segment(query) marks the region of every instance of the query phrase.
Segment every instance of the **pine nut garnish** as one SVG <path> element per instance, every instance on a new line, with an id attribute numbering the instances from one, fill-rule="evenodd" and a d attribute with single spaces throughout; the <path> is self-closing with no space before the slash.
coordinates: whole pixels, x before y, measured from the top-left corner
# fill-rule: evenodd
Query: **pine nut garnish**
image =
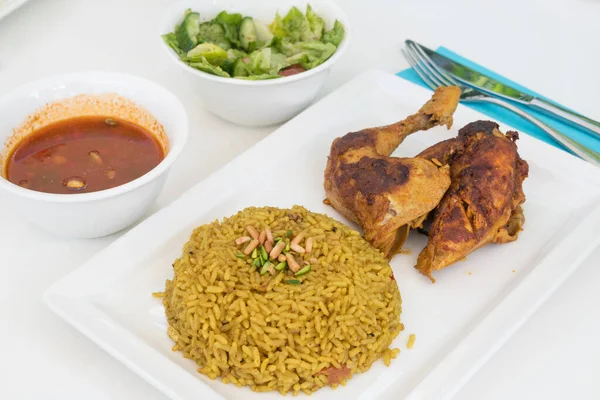
<path id="1" fill-rule="evenodd" d="M 283 262 L 286 261 L 286 256 L 284 254 L 280 254 L 277 258 L 277 259 L 279 262 Z"/>
<path id="2" fill-rule="evenodd" d="M 94 150 L 95 151 L 91 151 L 87 154 L 90 156 L 92 161 L 97 164 L 102 164 L 103 162 L 99 152 Z"/>
<path id="3" fill-rule="evenodd" d="M 267 240 L 264 244 L 264 247 L 267 253 L 270 253 L 272 251 L 273 247 L 273 246 L 272 242 L 268 241 Z"/>
<path id="4" fill-rule="evenodd" d="M 279 241 L 271 251 L 269 255 L 271 259 L 275 259 L 278 258 L 285 247 L 286 243 L 283 241 Z"/>
<path id="5" fill-rule="evenodd" d="M 248 227 L 246 228 L 250 235 L 253 239 L 257 239 L 259 238 L 259 234 L 254 227 L 250 226 L 246 226 Z"/>
<path id="6" fill-rule="evenodd" d="M 301 231 L 291 242 L 291 244 L 294 245 L 294 244 L 298 245 L 304 237 L 306 235 L 302 232 Z"/>
<path id="7" fill-rule="evenodd" d="M 266 233 L 265 231 L 261 231 L 259 235 L 259 237 L 258 239 L 260 244 L 263 245 L 265 241 L 266 237 Z"/>
<path id="8" fill-rule="evenodd" d="M 313 241 L 312 237 L 310 237 L 306 239 L 305 246 L 306 253 L 310 253 L 312 250 Z"/>
<path id="9" fill-rule="evenodd" d="M 259 243 L 258 239 L 254 239 L 248 244 L 244 250 L 244 254 L 248 255 L 251 254 L 254 249 L 256 249 L 259 244 Z"/>
<path id="10" fill-rule="evenodd" d="M 294 272 L 298 272 L 301 268 L 301 267 L 296 261 L 292 255 L 288 253 L 286 256 L 286 258 L 289 268 Z"/>
<path id="11" fill-rule="evenodd" d="M 294 243 L 292 243 L 289 248 L 297 253 L 301 254 L 305 253 L 305 249 L 299 245 Z"/>
<path id="12" fill-rule="evenodd" d="M 235 240 L 235 244 L 238 245 L 245 243 L 251 240 L 251 238 L 247 236 L 243 236 Z"/>

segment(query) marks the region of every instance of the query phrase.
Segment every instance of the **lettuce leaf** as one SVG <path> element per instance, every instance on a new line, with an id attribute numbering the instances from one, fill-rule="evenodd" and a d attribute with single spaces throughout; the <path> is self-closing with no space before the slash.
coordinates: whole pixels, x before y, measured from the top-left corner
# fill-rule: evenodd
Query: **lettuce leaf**
<path id="1" fill-rule="evenodd" d="M 315 67 L 321 64 L 329 58 L 337 49 L 332 43 L 324 43 L 317 41 L 302 43 L 304 42 L 297 43 L 292 46 L 295 49 L 299 49 L 301 50 L 286 58 L 286 65 L 301 64 L 307 70 Z"/>
<path id="2" fill-rule="evenodd" d="M 211 64 L 203 57 L 200 61 L 196 62 L 192 62 L 188 64 L 192 67 L 204 72 L 215 75 L 223 77 L 230 77 L 230 74 L 224 71 L 219 67 Z"/>
<path id="3" fill-rule="evenodd" d="M 269 28 L 271 32 L 275 37 L 280 38 L 284 38 L 286 34 L 285 30 L 283 28 L 283 24 L 282 19 L 279 13 L 276 13 L 275 19 L 273 21 L 269 26 Z"/>
<path id="4" fill-rule="evenodd" d="M 266 48 L 264 49 L 255 51 L 249 55 L 248 70 L 250 75 L 256 74 L 260 74 L 266 72 L 270 68 L 271 48 Z"/>
<path id="5" fill-rule="evenodd" d="M 289 40 L 294 41 L 307 40 L 306 36 L 312 36 L 312 32 L 310 30 L 310 25 L 306 17 L 298 8 L 294 6 L 290 10 L 286 16 L 282 20 L 284 31 L 286 32 L 286 36 Z"/>
<path id="6" fill-rule="evenodd" d="M 325 27 L 324 20 L 320 16 L 313 12 L 312 7 L 308 3 L 306 11 L 306 17 L 308 21 L 311 32 L 313 33 L 314 39 L 319 40 L 322 38 Z"/>
<path id="7" fill-rule="evenodd" d="M 271 31 L 273 35 L 281 39 L 284 39 L 291 42 L 304 41 L 308 41 L 317 39 L 316 35 L 311 30 L 311 26 L 306 16 L 296 7 L 292 7 L 283 19 L 278 13 L 275 19 L 270 26 Z"/>
<path id="8" fill-rule="evenodd" d="M 223 11 L 214 18 L 212 22 L 220 25 L 223 27 L 226 39 L 232 44 L 238 47 L 240 46 L 239 37 L 239 26 L 243 18 L 241 14 L 235 13 L 230 14 L 225 11 Z"/>
<path id="9" fill-rule="evenodd" d="M 303 47 L 304 42 L 297 42 L 293 43 L 288 41 L 284 39 L 277 38 L 273 43 L 273 47 L 277 49 L 281 53 L 288 57 L 294 55 L 303 51 L 302 45 Z"/>
<path id="10" fill-rule="evenodd" d="M 344 28 L 342 24 L 336 19 L 333 29 L 329 31 L 325 32 L 322 39 L 324 43 L 330 43 L 336 46 L 337 48 L 343 39 L 344 35 Z"/>
<path id="11" fill-rule="evenodd" d="M 275 75 L 283 68 L 289 65 L 287 62 L 287 56 L 277 52 L 270 48 L 263 48 L 263 49 L 255 51 L 248 56 L 246 67 L 247 75 L 254 76 L 267 74 L 268 75 Z"/>
<path id="12" fill-rule="evenodd" d="M 185 55 L 185 53 L 179 46 L 176 35 L 174 32 L 162 35 L 162 38 L 165 43 L 181 57 Z"/>
<path id="13" fill-rule="evenodd" d="M 288 66 L 287 60 L 286 56 L 280 53 L 272 52 L 270 62 L 269 74 L 275 75 L 282 69 Z"/>

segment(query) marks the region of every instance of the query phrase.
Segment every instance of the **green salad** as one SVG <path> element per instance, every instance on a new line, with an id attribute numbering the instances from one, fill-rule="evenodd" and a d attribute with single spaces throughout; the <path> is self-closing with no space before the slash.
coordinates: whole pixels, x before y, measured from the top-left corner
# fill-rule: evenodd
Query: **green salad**
<path id="1" fill-rule="evenodd" d="M 224 11 L 211 20 L 202 22 L 199 13 L 187 10 L 181 23 L 173 31 L 162 36 L 165 43 L 175 51 L 183 62 L 196 69 L 219 76 L 253 80 L 273 79 L 291 75 L 311 69 L 321 64 L 335 53 L 344 36 L 344 26 L 336 20 L 332 29 L 327 31 L 323 19 L 308 5 L 305 14 L 294 6 L 283 18 L 278 14 L 269 26 L 248 16 Z"/>

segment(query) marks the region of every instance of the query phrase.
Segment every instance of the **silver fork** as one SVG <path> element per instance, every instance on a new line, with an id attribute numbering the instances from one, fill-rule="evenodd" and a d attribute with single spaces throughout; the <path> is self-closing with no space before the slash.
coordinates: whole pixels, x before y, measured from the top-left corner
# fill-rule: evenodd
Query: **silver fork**
<path id="1" fill-rule="evenodd" d="M 415 71 L 428 86 L 434 90 L 441 86 L 458 86 L 461 90 L 460 101 L 467 102 L 485 102 L 499 105 L 511 111 L 528 120 L 543 130 L 569 150 L 583 159 L 597 166 L 600 166 L 600 153 L 584 146 L 525 112 L 504 100 L 492 97 L 482 92 L 467 86 L 457 81 L 434 63 L 428 55 L 417 46 L 406 40 L 406 48 L 402 50 L 403 55 Z"/>

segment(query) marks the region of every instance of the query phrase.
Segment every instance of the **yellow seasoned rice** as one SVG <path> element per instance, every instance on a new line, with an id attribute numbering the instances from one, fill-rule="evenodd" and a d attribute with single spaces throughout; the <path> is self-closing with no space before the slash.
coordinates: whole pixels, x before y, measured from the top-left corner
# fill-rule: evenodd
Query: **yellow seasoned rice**
<path id="1" fill-rule="evenodd" d="M 407 348 L 410 349 L 413 347 L 416 339 L 416 335 L 414 334 L 410 334 L 407 344 Z"/>
<path id="2" fill-rule="evenodd" d="M 400 294 L 388 262 L 381 253 L 361 238 L 358 232 L 324 215 L 309 212 L 303 207 L 296 206 L 291 209 L 265 208 L 248 208 L 229 218 L 198 227 L 184 247 L 182 256 L 174 262 L 174 280 L 167 280 L 165 292 L 154 294 L 162 298 L 169 324 L 168 333 L 175 343 L 173 350 L 181 352 L 200 366 L 198 371 L 213 379 L 221 377 L 223 382 L 249 387 L 255 391 L 278 391 L 282 394 L 304 392 L 309 394 L 327 385 L 345 384 L 349 374 L 339 379 L 332 378 L 335 372 L 357 373 L 367 371 L 373 362 L 382 357 L 387 366 L 400 350 L 388 348 L 404 326 L 400 323 L 401 303 Z M 311 253 L 297 256 L 298 263 L 312 259 L 312 271 L 300 277 L 294 277 L 289 271 L 261 276 L 251 265 L 251 258 L 237 258 L 243 246 L 235 246 L 234 240 L 247 234 L 246 227 L 250 225 L 260 232 L 269 227 L 275 237 L 283 237 L 289 229 L 294 237 L 301 232 L 314 239 Z M 302 281 L 298 286 L 286 282 L 292 279 Z"/>

